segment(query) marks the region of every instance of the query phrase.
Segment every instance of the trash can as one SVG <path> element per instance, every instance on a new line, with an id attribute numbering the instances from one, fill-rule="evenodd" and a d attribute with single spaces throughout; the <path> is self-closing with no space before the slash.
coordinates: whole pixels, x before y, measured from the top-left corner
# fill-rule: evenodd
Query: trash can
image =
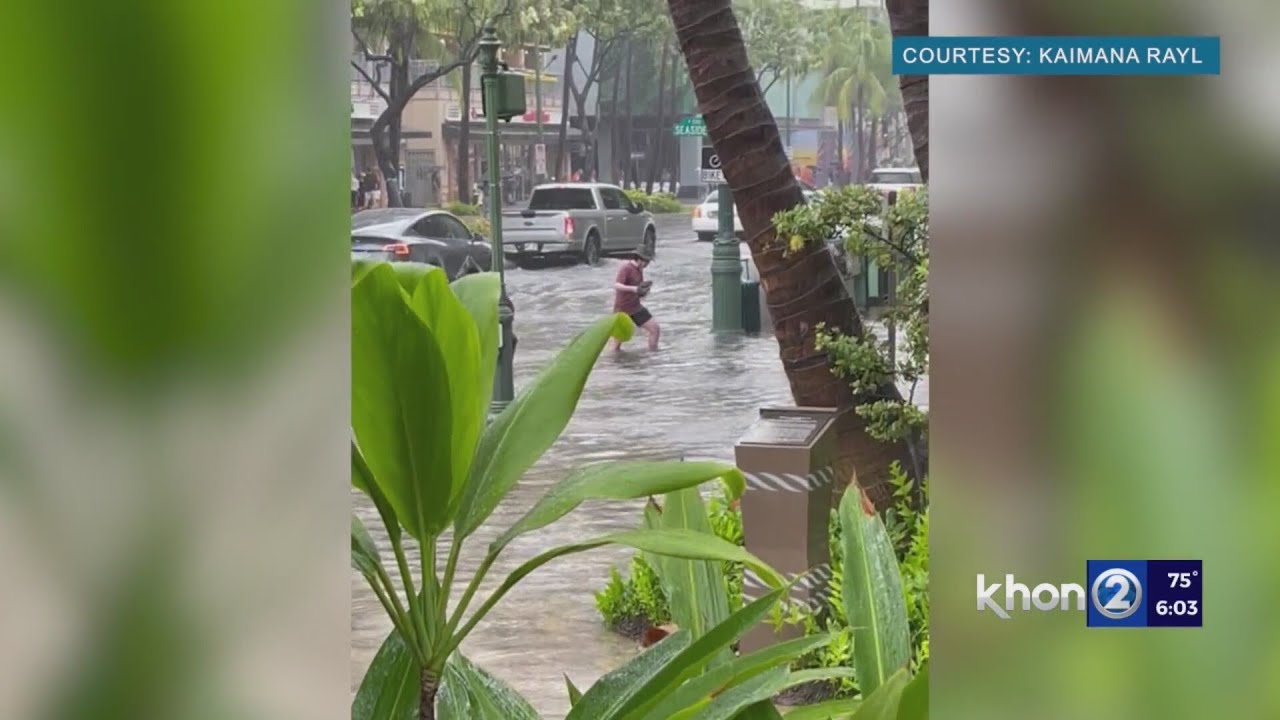
<path id="1" fill-rule="evenodd" d="M 828 529 L 835 477 L 834 462 L 837 450 L 835 426 L 841 410 L 805 407 L 761 407 L 759 420 L 743 435 L 735 447 L 735 461 L 748 481 L 741 502 L 745 548 L 789 578 L 805 573 L 805 577 L 793 586 L 791 599 L 817 610 L 825 606 L 826 592 L 831 575 L 828 542 Z M 777 633 L 767 621 L 749 631 L 740 642 L 744 654 L 799 635 L 803 630 L 787 626 Z M 749 570 L 744 575 L 743 598 L 756 598 L 767 592 L 766 585 Z"/>

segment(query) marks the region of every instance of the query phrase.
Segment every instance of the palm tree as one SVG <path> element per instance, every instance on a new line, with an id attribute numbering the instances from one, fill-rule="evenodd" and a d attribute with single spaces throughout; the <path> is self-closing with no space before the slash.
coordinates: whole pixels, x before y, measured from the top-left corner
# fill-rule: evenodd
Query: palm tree
<path id="1" fill-rule="evenodd" d="M 885 116 L 895 90 L 891 70 L 891 36 L 883 18 L 861 8 L 832 10 L 827 26 L 821 66 L 825 76 L 815 92 L 814 99 L 826 106 L 835 106 L 841 123 L 852 125 L 859 162 L 855 170 L 855 180 L 863 182 L 874 165 L 876 142 L 876 126 Z"/>
<path id="2" fill-rule="evenodd" d="M 776 123 L 751 68 L 730 0 L 667 0 L 676 34 L 710 140 L 722 161 L 723 172 L 734 197 L 769 306 L 782 361 L 794 399 L 799 405 L 848 408 L 866 398 L 855 398 L 848 382 L 834 376 L 828 355 L 815 349 L 814 340 L 819 326 L 861 337 L 865 329 L 827 248 L 810 245 L 792 252 L 777 240 L 772 216 L 804 201 L 784 151 Z M 856 474 L 859 484 L 870 490 L 885 482 L 892 461 L 910 467 L 906 446 L 876 441 L 865 433 L 865 422 L 851 411 L 840 421 L 840 463 L 844 478 Z M 901 397 L 891 383 L 875 392 Z M 885 494 L 872 491 L 872 497 L 883 501 Z"/>
<path id="3" fill-rule="evenodd" d="M 929 176 L 929 166 L 928 75 L 905 75 L 898 78 L 913 144 L 914 154 L 923 178 L 927 183 Z M 894 37 L 925 36 L 929 35 L 929 0 L 887 0 L 887 8 Z"/>

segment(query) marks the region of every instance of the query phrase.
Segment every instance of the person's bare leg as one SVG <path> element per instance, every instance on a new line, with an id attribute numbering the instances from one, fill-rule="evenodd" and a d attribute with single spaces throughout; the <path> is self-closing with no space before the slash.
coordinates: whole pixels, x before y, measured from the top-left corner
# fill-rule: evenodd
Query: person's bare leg
<path id="1" fill-rule="evenodd" d="M 648 349 L 652 351 L 658 349 L 660 334 L 660 327 L 656 320 L 651 319 L 642 326 L 648 335 Z"/>

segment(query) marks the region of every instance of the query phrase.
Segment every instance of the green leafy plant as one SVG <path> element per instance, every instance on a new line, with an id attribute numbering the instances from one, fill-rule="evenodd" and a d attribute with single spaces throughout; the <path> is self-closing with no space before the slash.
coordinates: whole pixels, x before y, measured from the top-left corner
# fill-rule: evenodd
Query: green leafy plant
<path id="1" fill-rule="evenodd" d="M 645 209 L 656 214 L 677 213 L 682 213 L 687 210 L 686 206 L 672 194 L 663 192 L 650 194 L 638 189 L 630 189 L 623 191 L 631 200 L 643 204 Z"/>
<path id="2" fill-rule="evenodd" d="M 597 607 L 609 628 L 629 638 L 638 639 L 650 627 L 667 623 L 672 619 L 666 594 L 661 587 L 656 573 L 643 556 L 637 554 L 631 558 L 627 579 L 623 578 L 616 568 L 611 568 L 609 580 L 604 588 L 595 595 Z"/>
<path id="3" fill-rule="evenodd" d="M 382 264 L 353 267 L 352 310 L 352 483 L 369 497 L 385 527 L 399 582 L 393 580 L 361 519 L 351 516 L 351 562 L 366 580 L 394 626 L 366 674 L 352 706 L 352 720 L 434 719 L 442 680 L 476 678 L 466 691 L 477 702 L 491 684 L 454 657 L 458 646 L 519 580 L 558 557 L 612 544 L 626 545 L 646 553 L 745 563 L 777 587 L 783 583 L 777 573 L 734 544 L 685 529 L 639 529 L 608 534 L 549 549 L 520 564 L 473 608 L 482 583 L 498 558 L 517 537 L 552 524 L 589 499 L 638 499 L 722 479 L 736 496 L 745 487 L 741 473 L 729 465 L 705 462 L 605 463 L 584 467 L 555 484 L 530 510 L 492 541 L 472 578 L 458 577 L 459 550 L 532 464 L 553 444 L 569 421 L 596 358 L 611 337 L 627 338 L 634 331 L 630 320 L 621 314 L 603 318 L 582 331 L 526 389 L 491 422 L 487 422 L 498 344 L 498 282 L 488 273 L 464 277 L 450 285 L 440 270 L 427 266 Z M 412 573 L 405 548 L 415 542 L 418 548 L 418 573 Z M 463 588 L 458 602 L 451 603 L 455 583 Z M 449 662 L 462 668 L 450 675 Z M 498 702 L 485 694 L 483 703 Z"/>
<path id="4" fill-rule="evenodd" d="M 638 638 L 649 627 L 665 624 L 672 620 L 667 592 L 659 582 L 653 565 L 644 556 L 636 555 L 631 559 L 626 577 L 613 568 L 606 586 L 595 594 L 596 604 L 606 626 L 627 637 Z M 736 507 L 735 498 L 725 489 L 709 498 L 705 511 L 712 534 L 735 545 L 742 545 L 743 541 L 741 512 Z M 728 597 L 728 607 L 735 609 L 742 606 L 743 566 L 737 562 L 721 563 Z"/>
<path id="5" fill-rule="evenodd" d="M 861 698 L 843 698 L 809 706 L 790 713 L 785 717 L 802 720 L 825 718 L 852 718 L 856 720 L 927 719 L 927 668 L 912 678 L 910 668 L 911 650 L 909 626 L 901 579 L 890 533 L 870 502 L 860 490 L 853 486 L 844 494 L 838 510 L 842 564 L 841 594 L 844 611 L 852 636 L 852 666 Z"/>
<path id="6" fill-rule="evenodd" d="M 445 204 L 443 209 L 461 218 L 463 218 L 482 215 L 482 210 L 479 206 L 458 201 L 452 201 Z"/>

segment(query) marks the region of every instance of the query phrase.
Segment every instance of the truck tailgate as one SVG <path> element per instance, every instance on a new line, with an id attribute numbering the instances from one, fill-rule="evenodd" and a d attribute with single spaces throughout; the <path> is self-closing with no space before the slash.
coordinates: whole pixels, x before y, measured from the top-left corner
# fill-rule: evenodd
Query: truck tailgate
<path id="1" fill-rule="evenodd" d="M 534 243 L 567 243 L 571 240 L 564 234 L 566 213 L 562 211 L 522 211 L 503 213 L 502 221 L 503 241 L 504 246 Z"/>

